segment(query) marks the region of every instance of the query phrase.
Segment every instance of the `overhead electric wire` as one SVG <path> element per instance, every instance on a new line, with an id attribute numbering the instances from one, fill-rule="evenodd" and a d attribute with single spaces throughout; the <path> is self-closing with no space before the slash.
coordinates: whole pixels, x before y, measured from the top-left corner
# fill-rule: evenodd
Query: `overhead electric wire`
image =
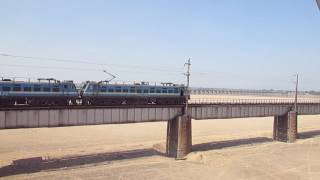
<path id="1" fill-rule="evenodd" d="M 6 53 L 0 53 L 0 56 L 6 57 L 19 58 L 20 58 L 19 60 L 25 59 L 36 60 L 42 60 L 60 62 L 79 63 L 84 64 L 97 65 L 102 66 L 100 65 L 108 66 L 112 66 L 124 68 L 131 68 L 143 70 L 148 69 L 148 70 L 157 71 L 162 71 L 169 72 L 170 70 L 173 71 L 179 71 L 177 70 L 182 68 L 163 67 L 161 68 L 156 68 L 148 66 L 129 65 L 113 64 L 100 63 L 87 61 L 88 60 L 81 60 L 63 59 L 59 58 L 43 57 L 28 56 L 18 55 Z"/>
<path id="2" fill-rule="evenodd" d="M 88 71 L 97 72 L 101 72 L 104 70 L 102 69 L 79 68 L 69 67 L 64 67 L 48 66 L 30 65 L 12 64 L 0 64 L 0 67 L 5 67 L 22 68 L 35 68 L 58 70 L 76 71 Z M 148 73 L 146 72 L 130 71 L 118 70 L 123 72 L 138 73 Z M 12 76 L 12 78 L 22 78 L 29 79 L 31 78 L 36 79 L 36 77 L 20 77 Z M 177 77 L 177 74 L 171 74 L 176 72 L 173 72 L 166 75 Z M 118 80 L 115 82 L 127 82 L 124 80 Z M 134 81 L 130 80 L 132 81 L 127 81 L 130 82 L 139 82 L 138 80 Z M 152 82 L 153 83 L 160 84 L 160 82 Z M 147 81 L 149 82 L 151 83 L 151 81 Z"/>
<path id="3" fill-rule="evenodd" d="M 71 70 L 81 70 L 92 71 L 96 71 L 100 69 L 94 69 L 84 68 L 80 68 L 64 67 L 60 67 L 46 66 L 30 65 L 22 65 L 18 64 L 20 65 L 14 64 L 0 64 L 0 66 L 15 67 L 21 67 L 36 68 L 52 69 L 56 69 Z"/>
<path id="4" fill-rule="evenodd" d="M 67 70 L 77 71 L 81 70 L 86 71 L 101 71 L 101 72 L 105 69 L 101 68 L 102 69 L 95 68 L 97 69 L 91 68 L 84 68 L 66 67 L 48 66 L 29 65 L 14 64 L 0 64 L 0 66 L 9 67 L 15 67 L 32 68 L 49 69 Z M 140 71 L 122 70 L 116 70 L 121 72 L 138 73 L 149 73 L 153 71 L 151 70 L 149 70 L 149 72 L 144 71 Z M 175 72 L 162 72 L 168 74 L 173 74 L 178 75 L 176 74 L 181 74 L 183 73 Z"/>

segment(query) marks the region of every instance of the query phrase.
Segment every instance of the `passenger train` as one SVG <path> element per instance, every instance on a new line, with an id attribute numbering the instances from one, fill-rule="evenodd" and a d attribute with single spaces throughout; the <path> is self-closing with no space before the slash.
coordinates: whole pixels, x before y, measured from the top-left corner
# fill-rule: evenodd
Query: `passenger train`
<path id="1" fill-rule="evenodd" d="M 39 79 L 35 82 L 27 81 L 17 81 L 10 79 L 1 79 L 0 81 L 0 106 L 28 105 L 31 106 L 47 106 L 70 105 L 131 105 L 154 104 L 168 105 L 183 104 L 186 102 L 185 90 L 185 86 L 171 83 L 161 83 L 161 85 L 151 85 L 146 82 L 127 84 L 118 84 L 110 83 L 107 81 L 102 81 L 98 82 L 90 81 L 85 82 L 83 86 L 77 89 L 73 81 L 59 81 L 52 78 L 48 79 Z"/>

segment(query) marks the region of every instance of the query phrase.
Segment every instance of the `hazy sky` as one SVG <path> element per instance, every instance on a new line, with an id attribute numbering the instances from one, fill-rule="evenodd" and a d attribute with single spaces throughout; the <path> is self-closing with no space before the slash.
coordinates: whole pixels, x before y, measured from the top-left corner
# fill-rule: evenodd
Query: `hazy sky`
<path id="1" fill-rule="evenodd" d="M 301 89 L 308 90 L 320 90 L 320 12 L 316 6 L 315 0 L 196 0 L 192 1 L 182 0 L 144 0 L 87 1 L 73 0 L 0 0 L 0 53 L 37 57 L 56 58 L 57 60 L 18 58 L 0 56 L 0 76 L 37 77 L 54 77 L 58 79 L 73 79 L 77 81 L 88 80 L 99 80 L 109 78 L 102 72 L 103 68 L 117 75 L 117 80 L 130 81 L 137 80 L 175 82 L 181 83 L 185 81 L 183 64 L 190 56 L 192 63 L 191 86 L 228 88 L 281 89 L 294 89 L 293 74 L 297 73 L 301 75 Z M 76 61 L 91 62 L 93 64 L 76 62 Z M 74 61 L 59 61 L 63 59 Z"/>

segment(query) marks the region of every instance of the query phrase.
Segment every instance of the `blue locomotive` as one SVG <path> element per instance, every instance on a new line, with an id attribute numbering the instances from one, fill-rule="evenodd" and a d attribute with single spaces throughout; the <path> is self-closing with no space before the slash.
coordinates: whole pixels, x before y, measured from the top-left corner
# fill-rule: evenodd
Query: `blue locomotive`
<path id="1" fill-rule="evenodd" d="M 149 83 L 145 82 L 130 84 L 111 84 L 107 81 L 103 81 L 99 82 L 88 82 L 82 87 L 81 94 L 82 104 L 87 105 L 117 105 L 128 104 L 132 105 L 141 104 L 182 104 L 186 102 L 186 98 L 184 94 L 185 88 L 183 85 L 178 85 L 171 83 L 161 83 L 161 85 L 150 85 Z"/>
<path id="2" fill-rule="evenodd" d="M 73 82 L 69 81 L 61 82 L 51 78 L 52 79 L 38 79 L 38 82 L 32 82 L 16 81 L 9 79 L 4 79 L 0 80 L 0 105 L 5 106 L 15 105 L 20 104 L 24 104 L 36 106 L 55 105 L 63 105 L 76 104 L 76 100 L 79 96 L 75 86 Z"/>
<path id="3" fill-rule="evenodd" d="M 160 85 L 151 85 L 145 82 L 129 84 L 111 84 L 107 81 L 94 82 L 90 81 L 86 82 L 83 87 L 77 89 L 75 85 L 72 81 L 65 81 L 61 82 L 51 78 L 52 79 L 40 79 L 36 82 L 15 81 L 10 79 L 4 79 L 0 80 L 0 106 L 12 106 L 21 104 L 35 106 L 47 106 L 70 105 L 130 105 L 153 104 L 166 104 L 170 105 L 179 104 L 183 104 L 186 102 L 185 89 L 184 85 L 178 85 L 171 83 L 163 83 Z"/>

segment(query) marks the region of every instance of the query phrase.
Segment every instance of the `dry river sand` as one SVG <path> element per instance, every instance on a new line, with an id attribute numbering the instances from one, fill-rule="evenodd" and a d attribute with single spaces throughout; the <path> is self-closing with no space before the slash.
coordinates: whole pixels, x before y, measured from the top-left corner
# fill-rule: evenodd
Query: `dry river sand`
<path id="1" fill-rule="evenodd" d="M 166 133 L 166 122 L 141 123 L 135 124 L 106 125 L 48 128 L 0 130 L 0 177 L 7 179 L 106 179 L 111 180 L 118 179 L 197 179 L 286 179 L 290 180 L 299 179 L 320 179 L 320 116 L 299 116 L 299 140 L 295 143 L 290 144 L 272 141 L 273 117 L 255 118 L 193 121 L 192 124 L 194 152 L 188 155 L 186 160 L 179 161 L 163 156 L 160 152 L 164 152 Z M 41 156 L 42 160 L 30 160 L 26 166 L 23 162 L 12 164 L 14 160 L 24 159 Z"/>

